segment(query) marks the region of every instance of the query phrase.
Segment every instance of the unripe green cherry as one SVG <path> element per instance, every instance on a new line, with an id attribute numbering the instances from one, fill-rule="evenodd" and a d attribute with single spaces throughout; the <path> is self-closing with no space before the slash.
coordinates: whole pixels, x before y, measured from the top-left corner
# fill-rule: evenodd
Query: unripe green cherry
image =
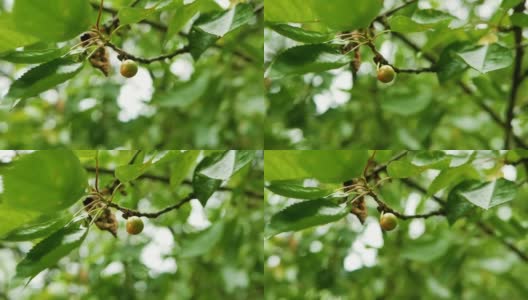
<path id="1" fill-rule="evenodd" d="M 397 218 L 394 214 L 390 213 L 383 213 L 380 218 L 380 225 L 382 229 L 386 231 L 390 231 L 396 228 L 397 224 Z"/>
<path id="2" fill-rule="evenodd" d="M 126 60 L 121 63 L 120 71 L 121 75 L 127 78 L 131 78 L 135 76 L 137 74 L 138 70 L 138 66 L 136 62 L 132 60 Z"/>
<path id="3" fill-rule="evenodd" d="M 129 234 L 136 235 L 142 232 L 144 227 L 144 224 L 140 217 L 133 216 L 133 217 L 128 218 L 126 225 L 126 229 Z"/>
<path id="4" fill-rule="evenodd" d="M 382 65 L 378 70 L 377 76 L 378 80 L 384 83 L 389 83 L 393 81 L 396 75 L 394 69 L 389 65 Z"/>

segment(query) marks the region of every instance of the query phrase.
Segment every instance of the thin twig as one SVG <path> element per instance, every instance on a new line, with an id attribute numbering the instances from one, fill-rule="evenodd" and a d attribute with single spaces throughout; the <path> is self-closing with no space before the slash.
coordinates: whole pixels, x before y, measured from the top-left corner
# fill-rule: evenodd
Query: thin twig
<path id="1" fill-rule="evenodd" d="M 427 218 L 435 216 L 445 216 L 446 212 L 443 208 L 423 214 L 407 215 L 401 213 L 395 210 L 388 205 L 380 199 L 379 198 L 377 194 L 371 191 L 367 194 L 372 197 L 378 205 L 378 210 L 381 212 L 388 212 L 393 214 L 397 217 L 401 219 L 407 220 L 408 219 Z"/>
<path id="2" fill-rule="evenodd" d="M 438 70 L 433 66 L 424 68 L 416 69 L 407 69 L 399 68 L 395 66 L 388 62 L 388 60 L 378 51 L 376 47 L 372 41 L 365 43 L 372 51 L 374 54 L 374 62 L 382 64 L 391 66 L 394 70 L 395 72 L 400 73 L 412 73 L 417 74 L 427 72 L 435 72 Z"/>
<path id="3" fill-rule="evenodd" d="M 388 11 L 380 15 L 374 19 L 374 23 L 376 21 L 380 21 L 394 14 L 395 13 L 411 4 L 415 3 L 419 0 L 411 0 L 407 2 L 406 2 L 403 4 Z"/>
<path id="4" fill-rule="evenodd" d="M 156 57 L 148 58 L 144 58 L 131 54 L 120 48 L 115 45 L 109 41 L 108 42 L 107 40 L 106 45 L 118 52 L 120 56 L 124 58 L 133 60 L 141 63 L 148 64 L 158 61 L 162 61 L 166 59 L 170 59 L 178 55 L 184 54 L 189 52 L 189 47 L 185 47 L 177 50 L 171 53 L 162 55 Z"/>
<path id="5" fill-rule="evenodd" d="M 98 14 L 96 25 L 97 31 L 101 30 L 100 29 L 100 23 L 102 12 L 104 1 L 105 0 L 101 0 L 100 2 Z"/>
<path id="6" fill-rule="evenodd" d="M 373 152 L 369 159 L 368 160 L 365 166 L 362 174 L 364 175 L 362 176 L 366 178 L 368 169 L 372 162 L 373 164 L 374 160 L 377 150 L 373 150 Z"/>
<path id="7" fill-rule="evenodd" d="M 132 216 L 152 218 L 156 218 L 165 213 L 178 209 L 186 203 L 190 201 L 196 197 L 192 193 L 174 205 L 165 208 L 159 211 L 150 213 L 142 212 L 124 207 L 112 202 L 104 201 L 108 206 L 116 209 L 123 212 L 123 218 L 127 219 Z"/>
<path id="8" fill-rule="evenodd" d="M 414 74 L 430 72 L 435 72 L 438 70 L 434 67 L 432 67 L 417 69 L 403 69 L 392 66 L 395 71 L 395 72 L 400 73 L 414 73 Z"/>

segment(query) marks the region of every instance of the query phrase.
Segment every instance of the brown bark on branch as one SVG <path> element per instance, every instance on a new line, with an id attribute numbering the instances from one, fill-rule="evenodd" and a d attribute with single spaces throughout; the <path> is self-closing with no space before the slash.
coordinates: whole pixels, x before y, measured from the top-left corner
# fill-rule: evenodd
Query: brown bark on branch
<path id="1" fill-rule="evenodd" d="M 177 210 L 185 204 L 195 198 L 193 194 L 191 194 L 186 197 L 174 205 L 165 208 L 159 211 L 155 212 L 146 213 L 120 206 L 116 203 L 105 201 L 108 206 L 116 209 L 123 212 L 123 218 L 127 219 L 132 216 L 152 218 L 156 218 L 164 214 L 173 210 Z"/>

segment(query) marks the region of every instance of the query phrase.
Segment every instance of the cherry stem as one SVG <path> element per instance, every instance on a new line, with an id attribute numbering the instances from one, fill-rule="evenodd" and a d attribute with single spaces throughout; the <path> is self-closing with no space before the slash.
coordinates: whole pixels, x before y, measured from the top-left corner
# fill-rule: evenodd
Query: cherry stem
<path id="1" fill-rule="evenodd" d="M 100 29 L 100 23 L 102 12 L 104 1 L 105 0 L 101 0 L 100 3 L 100 4 L 97 20 L 96 27 L 98 32 Z"/>

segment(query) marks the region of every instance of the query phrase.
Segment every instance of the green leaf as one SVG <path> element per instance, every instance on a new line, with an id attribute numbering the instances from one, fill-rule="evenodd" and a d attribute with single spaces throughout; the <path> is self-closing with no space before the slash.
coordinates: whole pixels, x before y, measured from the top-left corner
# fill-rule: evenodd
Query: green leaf
<path id="1" fill-rule="evenodd" d="M 387 171 L 390 177 L 395 178 L 404 178 L 416 176 L 429 169 L 445 169 L 449 167 L 452 159 L 452 157 L 447 155 L 442 151 L 417 151 L 412 153 L 405 158 L 400 160 L 391 162 L 388 166 Z"/>
<path id="2" fill-rule="evenodd" d="M 195 195 L 204 206 L 210 197 L 220 186 L 223 180 L 227 180 L 235 173 L 247 164 L 253 160 L 255 153 L 253 150 L 240 151 L 230 150 L 231 151 L 216 152 L 202 160 L 195 169 L 193 177 L 193 184 Z"/>
<path id="3" fill-rule="evenodd" d="M 229 151 L 222 152 L 214 153 L 213 154 L 204 158 L 197 166 L 194 172 L 193 179 L 193 184 L 194 194 L 198 199 L 204 206 L 215 191 L 221 186 L 222 180 L 216 179 L 212 179 L 202 174 L 201 175 L 201 171 L 215 164 L 223 158 Z"/>
<path id="4" fill-rule="evenodd" d="M 315 11 L 320 21 L 329 27 L 339 31 L 342 30 L 351 30 L 363 28 L 367 28 L 379 13 L 383 7 L 383 0 L 355 0 L 352 8 L 350 0 L 332 0 L 332 4 L 330 6 L 327 0 L 312 0 Z M 311 1 L 307 1 L 309 5 Z"/>
<path id="5" fill-rule="evenodd" d="M 458 56 L 458 52 L 462 51 L 463 49 L 467 48 L 467 44 L 463 43 L 453 43 L 444 49 L 441 54 L 438 63 L 436 64 L 437 68 L 437 75 L 438 79 L 441 84 L 445 83 L 451 80 L 455 80 L 460 78 L 464 71 L 468 69 L 467 64 Z"/>
<path id="6" fill-rule="evenodd" d="M 202 30 L 198 28 L 193 27 L 189 35 L 189 39 L 190 43 L 189 48 L 190 53 L 194 60 L 198 60 L 201 56 L 206 50 L 217 42 L 219 38 L 217 36 L 207 33 Z"/>
<path id="7" fill-rule="evenodd" d="M 429 30 L 438 28 L 447 27 L 455 17 L 445 12 L 432 9 L 425 9 L 423 10 L 417 10 L 410 18 L 406 16 L 400 15 L 394 16 L 390 18 L 389 23 L 390 27 L 392 31 L 404 33 L 421 32 Z"/>
<path id="8" fill-rule="evenodd" d="M 237 151 L 231 150 L 225 153 L 221 159 L 214 164 L 207 167 L 201 170 L 200 173 L 212 179 L 227 180 L 237 171 L 239 170 L 248 163 L 253 160 L 255 155 L 255 151 L 249 150 L 241 150 Z"/>
<path id="9" fill-rule="evenodd" d="M 282 0 L 265 0 L 265 8 L 264 13 L 266 21 L 278 23 L 297 23 L 312 22 L 319 18 L 318 17 L 315 12 L 315 9 L 313 5 L 312 0 L 290 0 L 286 1 Z"/>
<path id="10" fill-rule="evenodd" d="M 482 96 L 490 99 L 494 99 L 498 100 L 503 99 L 507 97 L 505 91 L 501 90 L 501 88 L 494 79 L 484 74 L 480 75 L 482 76 L 472 78 L 473 83 L 477 89 L 477 90 Z"/>
<path id="11" fill-rule="evenodd" d="M 512 23 L 512 25 L 522 27 L 528 27 L 528 15 L 524 13 L 515 13 L 509 17 Z"/>
<path id="12" fill-rule="evenodd" d="M 296 231 L 319 225 L 321 225 L 336 221 L 346 216 L 349 212 L 347 208 L 339 206 L 328 200 L 318 199 L 320 200 L 312 200 L 296 203 L 273 215 L 266 227 L 266 237 L 268 238 L 281 232 Z"/>
<path id="13" fill-rule="evenodd" d="M 389 164 L 387 168 L 387 174 L 392 178 L 403 178 L 414 177 L 418 175 L 427 170 L 427 167 L 418 167 L 407 161 L 394 161 Z"/>
<path id="14" fill-rule="evenodd" d="M 209 13 L 209 12 L 221 10 L 221 7 L 213 0 L 197 0 L 187 5 L 183 5 L 183 1 L 179 0 L 173 2 L 171 9 L 174 13 L 168 24 L 167 38 L 173 37 L 181 31 L 185 25 L 191 21 L 191 19 L 199 13 Z"/>
<path id="15" fill-rule="evenodd" d="M 481 183 L 478 181 L 471 180 L 469 181 L 464 181 L 453 188 L 449 194 L 447 202 L 445 207 L 446 209 L 446 214 L 449 224 L 452 225 L 459 219 L 466 216 L 475 211 L 475 206 L 471 203 L 466 200 L 459 192 L 466 190 L 471 187 Z"/>
<path id="16" fill-rule="evenodd" d="M 428 236 L 422 237 L 416 240 L 409 240 L 405 242 L 401 251 L 400 255 L 404 258 L 415 261 L 426 263 L 431 262 L 439 258 L 447 253 L 449 249 L 450 241 L 446 236 L 440 236 L 442 237 L 430 235 Z"/>
<path id="17" fill-rule="evenodd" d="M 50 49 L 26 50 L 19 50 L 7 53 L 0 58 L 3 60 L 19 64 L 34 64 L 47 62 L 57 58 L 67 53 L 68 49 L 66 48 L 48 48 Z"/>
<path id="18" fill-rule="evenodd" d="M 431 89 L 424 85 L 414 85 L 414 86 L 395 88 L 390 90 L 385 93 L 381 102 L 381 106 L 384 111 L 391 112 L 399 115 L 406 116 L 413 115 L 421 112 L 429 106 L 433 98 L 432 91 Z"/>
<path id="19" fill-rule="evenodd" d="M 412 18 L 413 21 L 419 24 L 432 24 L 443 23 L 447 26 L 455 17 L 443 11 L 432 9 L 423 9 L 421 10 L 416 10 L 413 15 Z"/>
<path id="20" fill-rule="evenodd" d="M 0 15 L 0 53 L 6 51 L 15 49 L 19 47 L 26 46 L 38 42 L 38 38 L 35 37 L 30 34 L 21 33 L 17 28 L 14 22 L 14 17 L 10 14 L 4 13 Z"/>
<path id="21" fill-rule="evenodd" d="M 312 178 L 325 182 L 340 183 L 360 176 L 368 160 L 368 151 L 364 150 L 341 151 L 337 150 L 300 150 L 296 151 L 292 150 L 271 150 L 265 152 L 265 179 L 269 181 L 278 180 L 286 180 Z"/>
<path id="22" fill-rule="evenodd" d="M 458 191 L 459 195 L 471 203 L 484 209 L 488 209 L 495 206 L 512 201 L 516 197 L 517 187 L 515 183 L 501 178 L 497 180 L 489 182 L 483 182 L 472 185 Z"/>
<path id="23" fill-rule="evenodd" d="M 136 179 L 145 173 L 153 165 L 153 161 L 154 157 L 153 157 L 148 161 L 143 163 L 143 162 L 138 163 L 134 164 L 129 164 L 117 167 L 115 171 L 115 175 L 117 179 L 118 179 L 122 182 L 128 182 Z"/>
<path id="24" fill-rule="evenodd" d="M 449 167 L 452 159 L 451 155 L 447 155 L 444 151 L 415 151 L 407 156 L 410 160 L 413 165 L 421 167 L 425 167 L 437 169 L 443 169 Z"/>
<path id="25" fill-rule="evenodd" d="M 507 10 L 516 6 L 524 0 L 505 0 L 501 3 L 501 7 Z"/>
<path id="26" fill-rule="evenodd" d="M 4 203 L 0 204 L 0 240 L 4 236 L 12 231 L 18 228 L 34 221 L 40 216 L 39 212 L 22 209 L 18 209 L 11 207 Z"/>
<path id="27" fill-rule="evenodd" d="M 83 221 L 73 223 L 65 227 L 54 233 L 36 245 L 17 266 L 16 272 L 17 277 L 34 277 L 45 269 L 55 265 L 59 260 L 81 245 L 88 233 L 88 227 L 83 226 Z"/>
<path id="28" fill-rule="evenodd" d="M 220 241 L 223 235 L 224 230 L 224 226 L 223 222 L 218 222 L 210 227 L 185 239 L 182 243 L 182 249 L 178 256 L 185 258 L 194 257 L 198 256 L 203 255 L 212 250 L 216 244 Z"/>
<path id="29" fill-rule="evenodd" d="M 515 183 L 501 178 L 497 180 L 489 182 L 484 182 L 473 180 L 464 181 L 455 187 L 449 194 L 447 204 L 446 202 L 447 217 L 450 224 L 455 223 L 458 219 L 466 216 L 475 210 L 476 207 L 480 207 L 486 209 L 511 201 L 516 197 L 517 187 Z"/>
<path id="30" fill-rule="evenodd" d="M 430 29 L 434 27 L 433 25 L 419 24 L 406 16 L 398 15 L 389 19 L 389 24 L 392 31 L 396 32 L 405 33 L 422 32 Z"/>
<path id="31" fill-rule="evenodd" d="M 359 0 L 354 2 L 352 7 L 349 0 L 333 0 L 331 5 L 328 5 L 328 1 L 324 0 L 291 0 L 287 1 L 277 0 L 265 0 L 265 17 L 266 21 L 278 23 L 308 23 L 319 22 L 323 25 L 338 31 L 345 30 L 351 30 L 368 27 L 380 11 L 383 6 L 383 0 Z M 353 9 L 353 14 L 350 10 Z"/>
<path id="32" fill-rule="evenodd" d="M 312 31 L 307 30 L 300 27 L 296 27 L 286 24 L 271 24 L 269 27 L 278 33 L 291 39 L 297 41 L 305 43 L 323 43 L 329 41 L 334 37 L 334 33 L 323 33 Z"/>
<path id="33" fill-rule="evenodd" d="M 172 163 L 171 168 L 170 185 L 173 187 L 179 186 L 181 183 L 189 173 L 194 165 L 201 151 L 199 150 L 188 150 L 178 155 L 176 159 Z"/>
<path id="34" fill-rule="evenodd" d="M 60 58 L 38 66 L 30 70 L 23 75 L 12 84 L 6 97 L 6 98 L 17 99 L 25 99 L 36 96 L 43 92 L 48 90 L 72 78 L 79 73 L 84 65 L 84 63 L 79 63 L 71 57 L 66 57 L 64 58 Z"/>
<path id="35" fill-rule="evenodd" d="M 62 215 L 57 214 L 53 215 L 47 215 L 43 216 L 36 220 L 22 226 L 12 231 L 2 239 L 8 241 L 28 241 L 48 236 L 62 227 L 67 224 L 72 217 L 70 214 L 64 214 Z"/>
<path id="36" fill-rule="evenodd" d="M 95 160 L 97 154 L 97 150 L 74 150 L 74 152 L 81 162 L 82 163 L 88 162 L 94 160 Z"/>
<path id="37" fill-rule="evenodd" d="M 205 50 L 214 44 L 220 38 L 224 36 L 249 22 L 253 16 L 252 6 L 248 4 L 240 4 L 228 11 L 202 17 L 196 21 L 189 36 L 190 48 L 190 52 L 194 59 L 197 60 Z"/>
<path id="38" fill-rule="evenodd" d="M 35 36 L 44 41 L 63 41 L 68 40 L 76 36 L 85 31 L 89 30 L 94 21 L 92 8 L 90 6 L 89 1 L 83 0 L 49 0 L 45 1 L 25 0 L 18 0 L 14 2 L 13 14 L 18 31 Z"/>
<path id="39" fill-rule="evenodd" d="M 186 108 L 193 104 L 206 94 L 207 90 L 212 78 L 211 74 L 207 72 L 203 73 L 199 73 L 193 78 L 190 81 L 175 85 L 169 92 L 160 95 L 153 100 L 157 104 L 162 107 L 171 107 Z"/>
<path id="40" fill-rule="evenodd" d="M 333 193 L 333 189 L 328 188 L 312 187 L 304 187 L 301 182 L 295 181 L 290 181 L 286 180 L 284 181 L 272 181 L 267 187 L 267 189 L 278 195 L 292 198 L 303 199 L 316 199 L 325 197 Z"/>
<path id="41" fill-rule="evenodd" d="M 338 68 L 343 66 L 351 61 L 351 57 L 344 55 L 337 49 L 330 45 L 324 44 L 313 44 L 309 45 L 304 45 L 290 48 L 279 54 L 267 71 L 265 76 L 271 79 L 279 79 L 285 76 L 298 75 L 315 72 L 321 72 Z"/>
<path id="42" fill-rule="evenodd" d="M 432 181 L 429 187 L 427 194 L 429 195 L 433 195 L 442 189 L 448 189 L 461 182 L 461 181 L 473 179 L 476 180 L 480 178 L 478 171 L 470 164 L 466 164 L 455 168 L 451 168 L 443 171 Z"/>
<path id="43" fill-rule="evenodd" d="M 222 12 L 206 18 L 200 19 L 195 23 L 195 26 L 205 32 L 218 37 L 222 37 L 234 30 L 248 23 L 251 19 L 253 15 L 253 10 L 251 5 L 247 4 L 239 4 L 232 9 L 225 12 Z"/>
<path id="44" fill-rule="evenodd" d="M 470 50 L 465 51 L 458 54 L 469 66 L 480 72 L 485 73 L 505 68 L 510 66 L 513 62 L 513 55 L 511 50 L 507 48 L 497 44 L 478 46 Z"/>
<path id="45" fill-rule="evenodd" d="M 118 15 L 119 20 L 121 26 L 126 25 L 137 23 L 147 18 L 151 15 L 155 13 L 157 9 L 155 5 L 154 7 L 146 9 L 147 8 L 129 7 L 125 7 L 119 10 Z"/>
<path id="46" fill-rule="evenodd" d="M 66 150 L 55 150 L 51 151 L 39 151 L 26 155 L 22 156 L 19 160 L 14 162 L 12 167 L 5 172 L 3 177 L 5 193 L 4 191 L 5 202 L 15 208 L 25 209 L 47 213 L 53 213 L 69 207 L 81 198 L 87 186 L 87 179 L 86 174 L 76 155 L 72 151 Z"/>

